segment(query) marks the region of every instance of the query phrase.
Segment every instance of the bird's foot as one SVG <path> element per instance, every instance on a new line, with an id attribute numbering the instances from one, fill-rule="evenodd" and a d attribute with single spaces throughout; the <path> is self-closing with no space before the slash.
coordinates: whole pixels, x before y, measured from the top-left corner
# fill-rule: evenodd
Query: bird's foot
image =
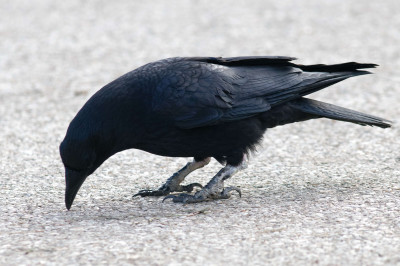
<path id="1" fill-rule="evenodd" d="M 165 184 L 162 186 L 157 190 L 141 190 L 136 194 L 132 196 L 134 197 L 139 196 L 143 197 L 150 196 L 165 196 L 171 193 L 172 192 L 192 192 L 195 187 L 197 187 L 202 188 L 203 186 L 201 184 L 197 183 L 191 183 L 193 184 L 185 185 L 180 185 L 172 186 Z"/>
<path id="2" fill-rule="evenodd" d="M 192 195 L 187 194 L 183 193 L 178 195 L 170 195 L 164 198 L 163 201 L 167 199 L 173 199 L 173 202 L 179 203 L 194 203 L 211 200 L 220 199 L 226 199 L 230 198 L 231 194 L 230 192 L 234 190 L 238 192 L 241 198 L 241 192 L 239 188 L 235 187 L 228 187 L 224 188 L 224 181 L 233 175 L 240 170 L 246 167 L 246 163 L 242 163 L 236 166 L 228 165 L 219 171 L 209 182 L 206 186 L 199 191 Z"/>
<path id="3" fill-rule="evenodd" d="M 240 197 L 241 197 L 241 192 L 239 188 L 235 187 L 231 186 L 233 187 L 227 187 L 222 189 L 224 190 L 220 191 L 213 191 L 206 188 L 204 188 L 193 195 L 182 193 L 178 195 L 170 195 L 164 198 L 163 202 L 167 199 L 172 199 L 174 203 L 195 203 L 212 200 L 219 199 L 227 199 L 231 197 L 231 193 L 230 192 L 234 190 L 238 192 Z"/>
<path id="4" fill-rule="evenodd" d="M 196 161 L 196 157 L 192 162 L 187 163 L 184 167 L 177 172 L 172 175 L 158 190 L 141 190 L 136 194 L 132 197 L 141 196 L 141 197 L 152 196 L 165 196 L 173 192 L 192 192 L 195 187 L 203 188 L 202 184 L 197 183 L 193 183 L 188 185 L 180 185 L 188 174 L 199 168 L 203 167 L 209 163 L 211 159 L 210 157 L 202 159 Z"/>

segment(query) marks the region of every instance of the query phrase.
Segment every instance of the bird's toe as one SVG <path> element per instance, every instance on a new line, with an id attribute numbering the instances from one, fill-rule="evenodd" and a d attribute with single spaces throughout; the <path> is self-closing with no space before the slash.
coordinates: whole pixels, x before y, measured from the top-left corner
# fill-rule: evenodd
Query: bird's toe
<path id="1" fill-rule="evenodd" d="M 204 201 L 207 199 L 204 197 L 196 197 L 195 195 L 191 195 L 183 193 L 176 195 L 169 195 L 163 199 L 163 202 L 168 199 L 172 199 L 174 203 L 195 203 Z"/>
<path id="2" fill-rule="evenodd" d="M 164 190 L 161 189 L 157 190 L 140 190 L 139 192 L 132 196 L 133 197 L 139 196 L 143 197 L 150 196 L 164 196 L 169 194 L 170 192 L 170 191 L 166 189 Z"/>
<path id="3" fill-rule="evenodd" d="M 192 192 L 195 187 L 203 188 L 203 186 L 201 184 L 197 183 L 192 183 L 188 185 L 181 186 L 181 191 L 190 192 Z"/>

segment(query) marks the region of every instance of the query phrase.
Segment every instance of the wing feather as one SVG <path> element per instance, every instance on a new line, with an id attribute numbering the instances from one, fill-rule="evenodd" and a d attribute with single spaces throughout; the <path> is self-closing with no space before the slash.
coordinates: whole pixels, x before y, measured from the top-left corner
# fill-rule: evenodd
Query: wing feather
<path id="1" fill-rule="evenodd" d="M 229 58 L 198 57 L 194 58 L 177 58 L 172 63 L 170 60 L 154 92 L 152 105 L 153 111 L 168 114 L 168 119 L 171 119 L 176 126 L 186 129 L 207 126 L 247 118 L 269 110 L 276 105 L 308 94 L 352 76 L 370 73 L 366 71 L 358 71 L 357 68 L 370 67 L 370 64 L 362 64 L 352 63 L 328 66 L 324 65 L 304 66 L 291 63 L 294 58 L 288 57 L 235 57 Z"/>

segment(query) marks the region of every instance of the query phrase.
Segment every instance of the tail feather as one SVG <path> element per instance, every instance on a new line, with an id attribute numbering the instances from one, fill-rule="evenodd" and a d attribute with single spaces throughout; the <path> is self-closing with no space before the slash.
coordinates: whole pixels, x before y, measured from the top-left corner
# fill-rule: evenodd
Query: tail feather
<path id="1" fill-rule="evenodd" d="M 290 88 L 285 88 L 280 91 L 275 91 L 270 95 L 266 95 L 266 99 L 272 106 L 280 104 L 286 101 L 290 101 L 298 98 L 315 92 L 339 82 L 351 77 L 356 76 L 370 74 L 372 72 L 356 70 L 352 71 L 328 72 L 312 73 L 310 70 L 310 78 L 306 79 L 298 85 Z M 321 66 L 327 67 L 331 67 L 323 65 Z"/>
<path id="2" fill-rule="evenodd" d="M 349 63 L 345 63 L 330 65 L 319 64 L 313 65 L 297 65 L 298 67 L 304 71 L 313 72 L 337 72 L 350 71 L 354 71 L 360 69 L 370 68 L 374 68 L 378 66 L 379 65 L 371 63 L 367 63 L 347 62 Z"/>
<path id="3" fill-rule="evenodd" d="M 377 126 L 382 128 L 386 128 L 391 127 L 391 121 L 385 119 L 370 115 L 348 109 L 330 104 L 310 99 L 304 98 L 300 98 L 290 102 L 290 105 L 294 108 L 303 112 L 321 117 L 324 117 L 336 120 L 350 122 L 362 125 Z"/>

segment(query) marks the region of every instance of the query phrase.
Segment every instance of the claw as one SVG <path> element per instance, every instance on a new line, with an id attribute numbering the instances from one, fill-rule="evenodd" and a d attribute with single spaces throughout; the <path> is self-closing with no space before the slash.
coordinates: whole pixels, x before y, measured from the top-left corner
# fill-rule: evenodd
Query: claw
<path id="1" fill-rule="evenodd" d="M 174 203 L 175 202 L 175 198 L 177 198 L 177 196 L 175 195 L 169 195 L 165 197 L 162 201 L 163 202 L 168 199 L 171 199 L 169 198 L 173 199 Z"/>
<path id="2" fill-rule="evenodd" d="M 140 191 L 138 193 L 133 195 L 132 198 L 137 197 L 135 196 L 140 196 L 145 197 L 141 194 L 144 192 Z"/>
<path id="3" fill-rule="evenodd" d="M 141 190 L 136 194 L 131 197 L 133 198 L 137 196 L 142 196 L 142 198 L 144 193 L 148 193 L 152 190 Z"/>
<path id="4" fill-rule="evenodd" d="M 221 193 L 221 198 L 228 199 L 226 198 L 230 198 L 231 194 L 228 193 L 231 192 L 233 190 L 237 191 L 239 193 L 239 197 L 241 197 L 241 190 L 239 188 L 232 186 L 230 187 L 228 187 L 224 188 L 222 192 Z"/>

